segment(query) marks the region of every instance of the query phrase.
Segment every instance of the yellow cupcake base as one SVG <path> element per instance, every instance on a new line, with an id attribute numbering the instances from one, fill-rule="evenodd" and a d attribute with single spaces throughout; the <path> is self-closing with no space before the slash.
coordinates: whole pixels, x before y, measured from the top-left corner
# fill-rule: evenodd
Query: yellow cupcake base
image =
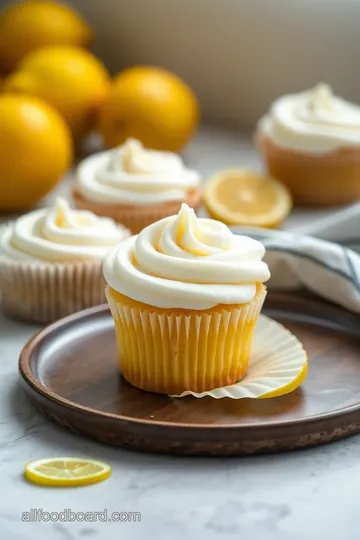
<path id="1" fill-rule="evenodd" d="M 256 297 L 250 302 L 242 305 L 220 305 L 207 310 L 160 309 L 133 300 L 115 291 L 107 285 L 106 293 L 110 308 L 114 319 L 121 373 L 128 382 L 141 389 L 159 393 L 180 394 L 186 391 L 201 392 L 215 388 L 230 385 L 242 379 L 246 372 L 250 358 L 253 335 L 257 320 L 266 295 L 266 288 L 259 284 Z"/>
<path id="2" fill-rule="evenodd" d="M 236 399 L 260 399 L 271 398 L 291 393 L 303 383 L 307 375 L 308 364 L 306 351 L 297 337 L 281 324 L 264 315 L 260 315 L 254 335 L 252 351 L 247 372 L 242 380 L 231 385 L 218 388 L 199 393 L 188 391 L 184 392 L 180 395 L 174 395 L 170 397 L 182 397 L 190 395 L 197 398 L 209 397 L 217 399 L 225 398 Z"/>

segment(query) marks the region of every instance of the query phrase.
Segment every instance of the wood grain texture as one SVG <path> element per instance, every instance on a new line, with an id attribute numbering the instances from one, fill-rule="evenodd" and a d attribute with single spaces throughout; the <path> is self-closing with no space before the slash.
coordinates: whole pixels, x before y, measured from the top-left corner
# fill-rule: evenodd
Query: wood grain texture
<path id="1" fill-rule="evenodd" d="M 44 414 L 70 430 L 89 436 L 104 443 L 147 451 L 194 455 L 239 455 L 283 451 L 317 445 L 347 436 L 360 431 L 360 317 L 317 299 L 269 294 L 263 312 L 284 324 L 303 342 L 309 358 L 308 378 L 301 388 L 289 395 L 265 400 L 198 399 L 191 397 L 177 399 L 141 391 L 126 383 L 119 375 L 112 318 L 106 305 L 76 314 L 46 328 L 28 342 L 20 356 L 20 373 L 23 387 L 37 408 Z"/>

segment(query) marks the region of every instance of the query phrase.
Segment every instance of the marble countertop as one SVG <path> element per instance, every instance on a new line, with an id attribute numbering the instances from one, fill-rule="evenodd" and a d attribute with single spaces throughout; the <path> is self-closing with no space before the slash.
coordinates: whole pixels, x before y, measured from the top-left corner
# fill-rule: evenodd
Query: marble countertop
<path id="1" fill-rule="evenodd" d="M 360 435 L 315 449 L 284 454 L 246 458 L 190 458 L 144 454 L 105 446 L 73 434 L 55 425 L 35 412 L 18 385 L 17 363 L 19 354 L 26 341 L 38 328 L 10 320 L 0 315 L 0 361 L 2 376 L 0 381 L 0 536 L 5 540 L 72 540 L 125 538 L 167 540 L 189 539 L 228 540 L 253 537 L 257 540 L 358 540 L 360 533 L 358 514 L 358 473 L 360 479 Z M 108 461 L 113 467 L 112 478 L 100 484 L 76 489 L 55 489 L 38 487 L 25 482 L 22 474 L 25 463 L 30 460 L 59 455 L 89 456 Z M 22 515 L 32 509 L 41 509 L 45 512 L 61 512 L 66 509 L 76 512 L 101 512 L 106 509 L 109 516 L 113 512 L 141 512 L 141 522 L 22 522 Z M 208 170 L 221 166 L 215 155 L 205 150 L 207 133 L 196 151 L 199 138 L 187 153 L 188 161 Z M 238 139 L 222 136 L 221 141 L 233 156 L 226 165 L 238 165 Z M 240 154 L 248 161 L 244 164 L 259 166 L 248 142 L 242 142 Z M 66 181 L 60 189 L 67 190 Z M 298 223 L 295 218 L 289 228 Z"/>

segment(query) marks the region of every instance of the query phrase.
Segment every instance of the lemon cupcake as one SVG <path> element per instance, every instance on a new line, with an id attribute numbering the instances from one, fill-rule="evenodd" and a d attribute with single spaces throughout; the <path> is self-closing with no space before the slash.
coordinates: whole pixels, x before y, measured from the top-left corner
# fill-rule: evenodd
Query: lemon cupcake
<path id="1" fill-rule="evenodd" d="M 248 237 L 235 235 L 223 223 L 209 219 L 198 219 L 192 209 L 183 204 L 179 214 L 161 220 L 147 227 L 139 234 L 110 250 L 104 261 L 104 274 L 107 284 L 106 293 L 115 324 L 121 372 L 125 379 L 135 386 L 145 390 L 162 393 L 179 394 L 188 390 L 199 392 L 234 383 L 242 379 L 247 369 L 255 326 L 266 294 L 264 283 L 270 276 L 268 266 L 262 260 L 265 250 L 261 243 Z"/>
<path id="2" fill-rule="evenodd" d="M 71 210 L 67 202 L 59 198 L 53 207 L 32 212 L 21 217 L 16 221 L 4 227 L 0 232 L 0 278 L 1 306 L 4 313 L 29 321 L 43 323 L 52 321 L 76 311 L 105 302 L 102 262 L 109 249 L 130 236 L 128 230 L 108 218 L 100 218 L 87 211 Z"/>
<path id="3" fill-rule="evenodd" d="M 201 202 L 200 175 L 195 171 L 185 167 L 180 156 L 169 152 L 163 152 L 147 149 L 137 140 L 129 139 L 125 144 L 113 150 L 99 153 L 89 157 L 82 161 L 77 170 L 76 183 L 73 189 L 73 197 L 76 206 L 81 209 L 88 209 L 100 216 L 107 216 L 126 226 L 135 234 L 148 225 L 160 219 L 178 212 L 182 202 L 186 202 L 190 207 L 197 208 Z"/>
<path id="4" fill-rule="evenodd" d="M 256 135 L 256 139 L 270 174 L 282 182 L 291 190 L 296 204 L 315 206 L 326 206 L 348 203 L 360 198 L 360 107 L 335 96 L 328 85 L 320 84 L 312 90 L 292 95 L 286 95 L 278 99 L 272 106 L 269 113 L 259 121 Z"/>

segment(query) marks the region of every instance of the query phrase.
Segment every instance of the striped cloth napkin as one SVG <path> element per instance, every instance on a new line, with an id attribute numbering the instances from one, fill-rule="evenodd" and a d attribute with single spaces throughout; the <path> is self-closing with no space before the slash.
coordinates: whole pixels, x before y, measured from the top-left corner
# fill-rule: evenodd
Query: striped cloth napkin
<path id="1" fill-rule="evenodd" d="M 360 253 L 360 203 L 356 203 L 340 210 L 330 211 L 328 216 L 321 219 L 311 219 L 311 217 L 307 220 L 307 224 L 297 228 L 297 232 L 318 237 L 327 240 L 339 243 L 348 247 Z"/>
<path id="2" fill-rule="evenodd" d="M 232 227 L 233 232 L 239 234 L 245 234 L 261 241 L 266 246 L 266 255 L 264 260 L 268 263 L 272 275 L 267 285 L 269 290 L 286 291 L 294 291 L 305 289 L 325 299 L 340 305 L 348 310 L 360 313 L 360 204 L 357 213 L 343 216 L 341 222 L 328 218 L 317 224 L 317 229 L 311 232 L 313 236 L 285 231 L 254 228 Z M 341 243 L 330 242 L 320 237 L 329 238 Z M 356 249 L 350 249 L 349 245 Z"/>

